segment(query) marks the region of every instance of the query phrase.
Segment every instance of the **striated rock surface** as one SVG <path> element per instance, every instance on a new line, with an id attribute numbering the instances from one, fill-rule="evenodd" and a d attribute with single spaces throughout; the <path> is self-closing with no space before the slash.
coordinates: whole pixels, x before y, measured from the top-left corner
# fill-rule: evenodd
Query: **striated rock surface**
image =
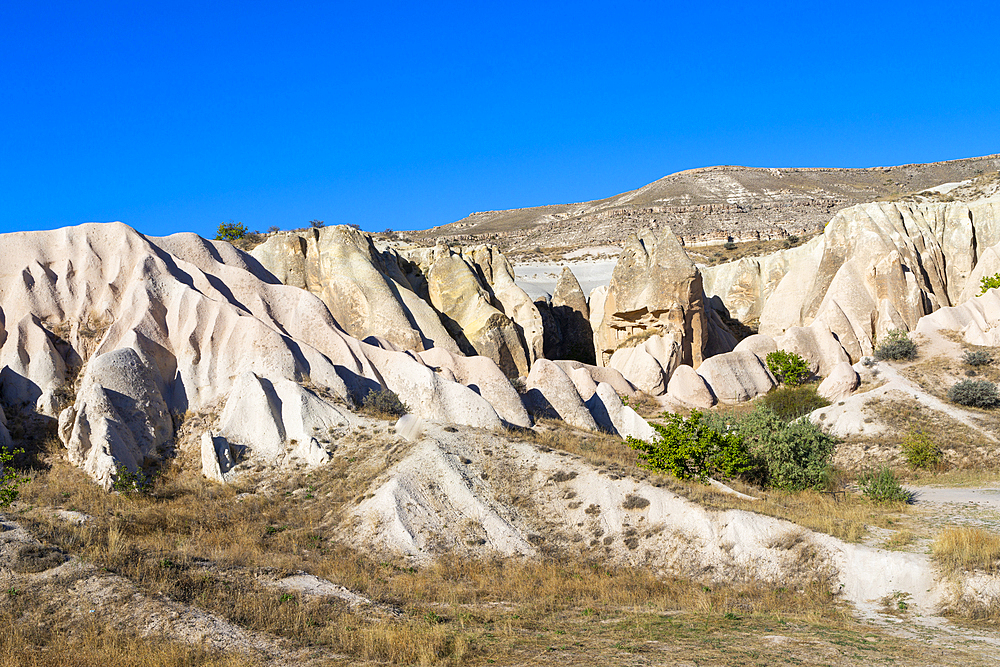
<path id="1" fill-rule="evenodd" d="M 573 426 L 590 430 L 597 430 L 597 425 L 592 415 L 583 402 L 573 382 L 559 366 L 553 362 L 545 359 L 538 359 L 533 366 L 531 372 L 528 376 L 526 385 L 528 390 L 524 398 L 525 403 L 530 410 L 537 415 L 558 418 Z"/>
<path id="2" fill-rule="evenodd" d="M 401 349 L 420 350 L 438 346 L 458 352 L 458 348 L 441 323 L 437 313 L 418 295 L 401 270 L 394 253 L 380 253 L 366 234 L 346 226 L 330 226 L 305 232 L 276 234 L 251 251 L 252 256 L 284 284 L 308 290 L 322 299 L 339 325 L 349 334 L 359 339 L 375 336 L 384 338 Z"/>
<path id="3" fill-rule="evenodd" d="M 922 316 L 970 298 L 976 287 L 971 285 L 988 269 L 975 270 L 984 257 L 989 267 L 999 265 L 988 251 L 979 256 L 980 249 L 991 248 L 1000 242 L 1000 196 L 993 185 L 988 191 L 971 191 L 968 200 L 950 203 L 921 201 L 881 202 L 852 206 L 835 215 L 822 234 L 803 246 L 765 256 L 705 269 L 706 292 L 721 296 L 731 312 L 741 319 L 760 318 L 759 331 L 777 339 L 792 328 L 812 326 L 830 330 L 853 362 L 873 351 L 873 341 L 894 329 L 913 330 Z M 840 363 L 830 358 L 828 364 Z"/>
<path id="4" fill-rule="evenodd" d="M 281 284 L 257 261 L 224 242 L 212 243 L 189 233 L 150 239 L 119 223 L 83 225 L 54 231 L 7 234 L 0 238 L 0 307 L 3 313 L 0 391 L 7 409 L 50 415 L 59 412 L 60 435 L 74 462 L 105 486 L 121 467 L 133 470 L 156 460 L 172 434 L 171 413 L 229 410 L 216 437 L 227 441 L 249 464 L 282 465 L 293 460 L 313 465 L 325 456 L 314 435 L 345 420 L 345 407 L 374 389 L 391 388 L 419 417 L 500 429 L 500 418 L 487 400 L 468 387 L 441 376 L 408 354 L 369 345 L 348 335 L 338 326 L 324 302 L 309 291 Z M 83 369 L 77 386 L 69 381 L 72 369 Z M 221 467 L 225 446 L 220 442 L 216 457 Z M 246 430 L 253 419 L 260 420 L 258 431 Z M 202 461 L 211 465 L 205 446 Z"/>

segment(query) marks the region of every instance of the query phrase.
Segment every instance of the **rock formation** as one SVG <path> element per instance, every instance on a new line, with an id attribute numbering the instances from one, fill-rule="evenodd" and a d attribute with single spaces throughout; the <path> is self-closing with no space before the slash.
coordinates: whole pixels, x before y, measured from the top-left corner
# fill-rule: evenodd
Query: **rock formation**
<path id="1" fill-rule="evenodd" d="M 979 197 L 965 202 L 882 202 L 853 206 L 835 215 L 822 234 L 803 246 L 765 256 L 704 269 L 706 292 L 721 296 L 732 313 L 742 319 L 760 318 L 759 331 L 777 339 L 792 328 L 814 326 L 820 331 L 829 330 L 852 361 L 873 351 L 873 341 L 894 329 L 912 330 L 921 317 L 941 307 L 957 304 L 978 292 L 976 283 L 986 269 L 975 271 L 982 257 L 989 266 L 998 266 L 989 250 L 1000 241 L 1000 194 Z M 840 363 L 831 357 L 828 367 Z"/>
<path id="2" fill-rule="evenodd" d="M 595 364 L 595 353 L 593 343 L 593 333 L 590 323 L 590 312 L 587 299 L 576 277 L 568 266 L 563 268 L 551 300 L 551 311 L 558 329 L 560 345 L 550 358 L 575 360 L 589 364 Z"/>

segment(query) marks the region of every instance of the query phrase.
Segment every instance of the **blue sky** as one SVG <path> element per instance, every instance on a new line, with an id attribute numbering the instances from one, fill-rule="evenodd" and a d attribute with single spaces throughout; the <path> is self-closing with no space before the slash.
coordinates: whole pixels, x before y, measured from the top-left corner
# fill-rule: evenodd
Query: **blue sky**
<path id="1" fill-rule="evenodd" d="M 86 3 L 8 2 L 0 4 L 0 231 L 53 228 L 82 222 L 120 220 L 149 235 L 191 230 L 211 237 L 220 222 L 241 221 L 252 229 L 301 227 L 312 219 L 357 224 L 369 231 L 424 228 L 460 219 L 470 212 L 595 199 L 635 188 L 675 171 L 716 164 L 767 166 L 866 166 L 934 161 L 1000 152 L 1000 70 L 994 36 L 1000 17 L 997 3 L 719 2 L 711 3 L 629 2 L 605 3 L 253 3 Z"/>

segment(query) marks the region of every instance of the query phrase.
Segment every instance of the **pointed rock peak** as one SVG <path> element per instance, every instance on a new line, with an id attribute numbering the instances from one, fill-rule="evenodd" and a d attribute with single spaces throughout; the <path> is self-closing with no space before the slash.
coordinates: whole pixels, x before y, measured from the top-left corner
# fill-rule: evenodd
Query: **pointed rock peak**
<path id="1" fill-rule="evenodd" d="M 561 273 L 552 296 L 552 302 L 554 306 L 567 305 L 575 309 L 582 310 L 581 305 L 585 307 L 587 302 L 586 297 L 575 275 L 569 267 L 564 266 Z"/>

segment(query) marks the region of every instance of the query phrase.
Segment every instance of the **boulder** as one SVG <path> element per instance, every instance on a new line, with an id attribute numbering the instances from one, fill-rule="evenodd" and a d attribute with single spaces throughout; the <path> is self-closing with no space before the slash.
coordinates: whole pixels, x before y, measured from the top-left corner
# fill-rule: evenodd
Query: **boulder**
<path id="1" fill-rule="evenodd" d="M 676 340 L 677 334 L 666 336 L 654 335 L 633 346 L 619 347 L 608 360 L 607 367 L 618 371 L 633 385 L 644 392 L 653 396 L 661 395 L 666 392 L 666 387 L 669 376 L 680 363 L 682 343 Z"/>
<path id="2" fill-rule="evenodd" d="M 833 402 L 837 402 L 851 395 L 860 383 L 860 377 L 849 362 L 843 361 L 834 367 L 820 384 L 817 390 L 819 395 Z"/>
<path id="3" fill-rule="evenodd" d="M 558 418 L 573 426 L 589 430 L 597 430 L 597 426 L 590 412 L 583 403 L 572 381 L 555 362 L 540 358 L 533 365 L 526 384 L 528 390 L 523 398 L 528 409 L 537 415 Z"/>
<path id="4" fill-rule="evenodd" d="M 712 407 L 716 401 L 712 391 L 702 376 L 690 366 L 680 365 L 672 374 L 667 387 L 667 396 L 684 405 L 701 409 L 707 409 Z"/>
<path id="5" fill-rule="evenodd" d="M 649 442 L 657 437 L 656 431 L 632 408 L 624 405 L 615 391 L 609 384 L 601 383 L 593 395 L 587 400 L 586 404 L 599 428 L 624 438 L 631 437 Z"/>
<path id="6" fill-rule="evenodd" d="M 558 360 L 554 362 L 568 374 L 573 370 L 583 369 L 589 374 L 595 386 L 603 382 L 611 385 L 620 396 L 633 396 L 636 392 L 636 388 L 619 372 L 612 368 L 590 365 L 571 360 Z"/>
<path id="7" fill-rule="evenodd" d="M 767 355 L 780 349 L 774 339 L 769 336 L 761 334 L 754 334 L 742 340 L 735 346 L 734 351 L 747 351 L 752 352 L 758 356 L 761 360 L 766 360 Z"/>
<path id="8" fill-rule="evenodd" d="M 560 366 L 563 370 L 573 382 L 582 400 L 586 403 L 596 392 L 598 386 L 589 372 L 584 368 L 567 368 Z"/>
<path id="9" fill-rule="evenodd" d="M 813 374 L 823 377 L 828 377 L 834 368 L 844 363 L 850 364 L 850 358 L 835 336 L 822 321 L 813 323 L 810 327 L 793 327 L 787 330 L 784 335 L 776 340 L 776 344 L 780 349 L 797 354 L 807 361 Z"/>
<path id="10" fill-rule="evenodd" d="M 776 385 L 776 381 L 759 357 L 751 352 L 745 351 L 735 351 L 711 357 L 698 368 L 698 373 L 703 378 L 719 401 L 725 403 L 734 403 L 746 401 L 766 393 Z"/>

